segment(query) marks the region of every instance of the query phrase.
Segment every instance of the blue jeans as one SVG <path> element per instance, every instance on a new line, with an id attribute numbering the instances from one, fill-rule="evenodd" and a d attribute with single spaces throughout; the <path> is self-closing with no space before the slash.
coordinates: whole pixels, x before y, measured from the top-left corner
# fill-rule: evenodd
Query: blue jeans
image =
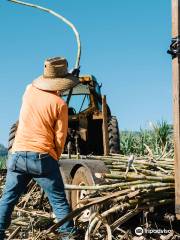
<path id="1" fill-rule="evenodd" d="M 52 207 L 54 213 L 59 221 L 65 217 L 70 211 L 69 205 L 66 198 L 65 194 L 63 181 L 59 169 L 58 162 L 52 158 L 49 154 L 41 154 L 33 152 L 16 152 L 15 154 L 11 154 L 8 159 L 7 164 L 7 172 L 6 181 L 2 197 L 0 200 L 0 240 L 3 240 L 5 235 L 5 230 L 9 227 L 11 220 L 11 215 L 14 208 L 23 192 L 25 191 L 28 184 L 32 178 L 37 182 L 47 195 L 50 203 Z M 70 233 L 73 228 L 73 222 L 69 221 L 62 225 L 57 231 Z"/>

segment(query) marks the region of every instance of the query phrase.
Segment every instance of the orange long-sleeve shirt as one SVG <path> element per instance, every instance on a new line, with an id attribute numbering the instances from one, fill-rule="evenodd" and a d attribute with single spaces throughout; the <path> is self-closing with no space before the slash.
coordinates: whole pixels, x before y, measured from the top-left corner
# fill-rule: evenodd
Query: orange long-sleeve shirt
<path id="1" fill-rule="evenodd" d="M 68 109 L 66 103 L 54 92 L 49 92 L 40 90 L 31 85 L 26 88 L 23 98 L 19 119 L 19 123 L 14 143 L 13 145 L 12 152 L 19 151 L 30 151 L 44 153 L 49 153 L 54 159 L 58 160 L 63 150 L 67 134 L 68 124 Z"/>

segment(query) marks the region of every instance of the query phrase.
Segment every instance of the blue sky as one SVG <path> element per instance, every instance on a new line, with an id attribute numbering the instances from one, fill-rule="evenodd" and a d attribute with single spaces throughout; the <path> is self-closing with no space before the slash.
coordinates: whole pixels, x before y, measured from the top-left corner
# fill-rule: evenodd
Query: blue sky
<path id="1" fill-rule="evenodd" d="M 137 130 L 141 127 L 146 128 L 149 121 L 154 122 L 164 119 L 172 124 L 172 91 L 171 68 L 171 59 L 166 52 L 171 40 L 171 1 L 167 0 L 136 0 L 85 0 L 46 0 L 42 1 L 38 0 L 31 0 L 31 3 L 41 4 L 54 10 L 60 13 L 72 21 L 75 25 L 80 33 L 82 44 L 81 74 L 94 74 L 103 85 L 102 92 L 107 95 L 107 100 L 111 108 L 113 114 L 118 117 L 120 129 Z M 76 43 L 75 38 L 71 30 L 66 25 L 50 15 L 37 10 L 13 4 L 5 0 L 1 0 L 0 7 L 0 80 L 1 84 L 0 93 L 0 107 L 1 111 L 0 116 L 0 143 L 7 144 L 8 132 L 11 125 L 18 117 L 21 100 L 22 95 L 27 84 L 42 73 L 44 60 L 48 57 L 55 56 L 65 56 L 68 60 L 70 68 L 73 66 L 76 56 Z"/>

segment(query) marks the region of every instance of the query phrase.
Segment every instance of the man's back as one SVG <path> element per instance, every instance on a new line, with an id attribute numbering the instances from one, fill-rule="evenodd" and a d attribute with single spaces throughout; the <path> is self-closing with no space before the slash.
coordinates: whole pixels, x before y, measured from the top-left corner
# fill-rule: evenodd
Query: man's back
<path id="1" fill-rule="evenodd" d="M 60 126 L 60 131 L 63 132 L 63 139 L 61 139 L 61 144 L 62 148 L 67 134 L 67 125 L 68 121 L 67 110 L 67 106 L 65 102 L 54 92 L 42 91 L 30 84 L 27 88 L 23 97 L 23 101 L 20 113 L 19 122 L 18 128 L 13 146 L 13 152 L 18 151 L 24 151 L 45 152 L 49 153 L 54 159 L 58 159 L 56 139 L 59 136 L 55 136 L 57 126 L 57 122 Z M 63 126 L 61 123 L 61 118 L 63 122 Z"/>

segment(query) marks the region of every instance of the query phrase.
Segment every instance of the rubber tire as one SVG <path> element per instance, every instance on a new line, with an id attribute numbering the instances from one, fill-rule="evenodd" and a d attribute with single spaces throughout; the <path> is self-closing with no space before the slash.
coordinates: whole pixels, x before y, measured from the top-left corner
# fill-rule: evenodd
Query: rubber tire
<path id="1" fill-rule="evenodd" d="M 74 176 L 72 181 L 72 185 L 93 185 L 95 184 L 89 169 L 88 169 L 84 167 L 79 167 Z M 80 200 L 79 196 L 80 197 L 81 190 L 75 190 L 71 191 L 71 206 L 73 210 L 78 209 L 76 208 L 80 207 L 84 205 L 82 203 L 79 207 L 78 205 L 78 201 Z M 94 208 L 92 208 L 94 207 L 90 208 L 90 213 L 92 213 Z M 93 190 L 88 190 L 87 193 L 93 192 Z"/>
<path id="2" fill-rule="evenodd" d="M 120 154 L 120 137 L 118 123 L 117 118 L 115 116 L 111 116 L 108 121 L 108 125 L 109 141 L 109 147 L 110 153 L 119 154 Z"/>
<path id="3" fill-rule="evenodd" d="M 18 121 L 15 123 L 14 123 L 10 129 L 8 141 L 8 152 L 11 152 L 12 147 L 15 137 L 18 125 Z"/>
<path id="4" fill-rule="evenodd" d="M 72 181 L 72 185 L 82 185 L 82 183 L 85 185 L 94 185 L 94 182 L 91 174 L 90 174 L 88 169 L 84 167 L 79 167 L 74 176 Z M 73 190 L 71 194 L 71 205 L 73 210 L 77 208 L 78 202 L 78 195 L 80 191 L 81 190 Z"/>

